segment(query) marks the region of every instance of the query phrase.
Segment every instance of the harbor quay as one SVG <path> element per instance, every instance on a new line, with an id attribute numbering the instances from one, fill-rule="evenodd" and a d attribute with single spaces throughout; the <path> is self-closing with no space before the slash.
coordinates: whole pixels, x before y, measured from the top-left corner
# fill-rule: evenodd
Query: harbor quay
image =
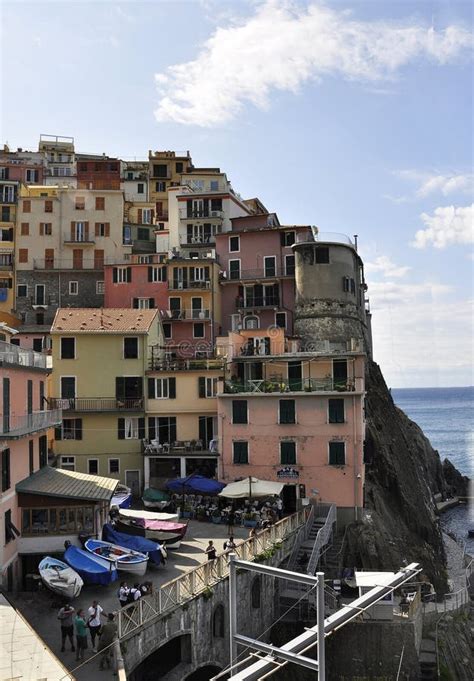
<path id="1" fill-rule="evenodd" d="M 227 526 L 190 519 L 185 539 L 181 544 L 180 548 L 168 551 L 168 558 L 165 565 L 149 567 L 145 576 L 140 578 L 124 572 L 119 573 L 119 580 L 106 586 L 96 585 L 84 586 L 79 597 L 73 600 L 72 604 L 76 611 L 80 608 L 86 609 L 91 605 L 93 600 L 97 600 L 103 608 L 105 613 L 118 612 L 120 607 L 117 595 L 120 581 L 125 580 L 130 587 L 136 582 L 151 581 L 155 590 L 170 581 L 208 561 L 205 549 L 211 539 L 220 554 L 223 550 L 223 545 L 228 537 Z M 45 589 L 34 592 L 20 592 L 10 599 L 32 627 L 61 662 L 66 669 L 72 672 L 74 677 L 80 681 L 94 681 L 100 679 L 112 678 L 113 670 L 99 671 L 99 655 L 94 653 L 89 639 L 84 661 L 76 662 L 75 655 L 67 644 L 66 652 L 61 652 L 61 632 L 57 614 L 61 604 L 53 593 Z M 248 538 L 249 530 L 243 527 L 235 526 L 233 535 L 237 544 Z"/>

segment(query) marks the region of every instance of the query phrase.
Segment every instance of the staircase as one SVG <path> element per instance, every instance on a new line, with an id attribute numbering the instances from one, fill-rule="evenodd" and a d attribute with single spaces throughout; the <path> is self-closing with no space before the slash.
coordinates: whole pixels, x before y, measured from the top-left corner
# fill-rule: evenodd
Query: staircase
<path id="1" fill-rule="evenodd" d="M 426 638 L 421 641 L 419 657 L 419 681 L 435 681 L 438 679 L 437 668 L 436 644 L 434 640 Z"/>
<path id="2" fill-rule="evenodd" d="M 343 552 L 343 547 L 345 539 L 345 534 L 333 534 L 332 541 L 323 556 L 323 571 L 324 569 L 326 579 L 339 579 L 341 575 Z"/>
<path id="3" fill-rule="evenodd" d="M 306 539 L 300 544 L 298 549 L 293 557 L 291 567 L 289 564 L 287 568 L 297 572 L 306 573 L 309 558 L 312 552 L 317 535 L 320 529 L 324 526 L 326 519 L 325 517 L 316 517 L 313 521 L 311 528 L 310 528 Z"/>

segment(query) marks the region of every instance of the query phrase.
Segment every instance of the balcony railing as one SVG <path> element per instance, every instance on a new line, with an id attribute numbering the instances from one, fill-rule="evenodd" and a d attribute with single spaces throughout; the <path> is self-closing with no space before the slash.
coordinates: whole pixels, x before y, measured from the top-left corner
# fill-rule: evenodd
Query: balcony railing
<path id="1" fill-rule="evenodd" d="M 199 321 L 205 321 L 211 319 L 211 311 L 208 309 L 183 309 L 179 310 L 163 310 L 163 320 L 180 320 L 184 321 L 188 320 Z"/>
<path id="2" fill-rule="evenodd" d="M 127 398 L 119 399 L 111 397 L 107 398 L 100 397 L 98 398 L 92 398 L 50 398 L 49 403 L 52 408 L 58 408 L 64 411 L 85 412 L 100 412 L 121 411 L 125 412 L 136 411 L 143 411 L 143 407 L 144 403 L 143 398 Z"/>
<path id="3" fill-rule="evenodd" d="M 272 296 L 268 297 L 256 297 L 249 299 L 244 299 L 239 296 L 236 300 L 236 309 L 247 309 L 269 307 L 279 307 L 280 304 L 279 297 Z"/>
<path id="4" fill-rule="evenodd" d="M 202 371 L 214 369 L 217 370 L 223 370 L 225 366 L 225 359 L 198 359 L 194 358 L 186 359 L 169 359 L 151 358 L 149 362 L 149 370 L 170 371 Z"/>
<path id="5" fill-rule="evenodd" d="M 201 236 L 197 235 L 192 237 L 184 236 L 180 236 L 180 245 L 186 247 L 206 247 L 210 245 L 215 245 L 215 235 L 211 235 Z"/>
<path id="6" fill-rule="evenodd" d="M 195 219 L 216 219 L 220 221 L 224 218 L 225 214 L 223 210 L 200 209 L 196 209 L 189 212 L 187 209 L 180 209 L 180 219 L 184 220 Z"/>
<path id="7" fill-rule="evenodd" d="M 0 340 L 0 365 L 14 365 L 33 368 L 47 369 L 47 355 L 31 350 L 23 349 L 18 346 Z"/>
<path id="8" fill-rule="evenodd" d="M 162 455 L 170 454 L 175 456 L 178 455 L 197 453 L 203 454 L 212 454 L 217 455 L 219 452 L 219 444 L 217 439 L 211 440 L 209 445 L 198 439 L 199 440 L 179 441 L 175 441 L 171 443 L 160 443 L 156 440 L 142 440 L 142 450 L 145 455 Z"/>
<path id="9" fill-rule="evenodd" d="M 279 268 L 267 269 L 261 268 L 227 272 L 222 272 L 222 282 L 231 281 L 265 279 L 273 279 L 284 276 L 294 276 L 296 269 L 288 267 L 289 268 Z"/>
<path id="10" fill-rule="evenodd" d="M 169 281 L 169 289 L 172 290 L 203 289 L 211 289 L 211 284 L 210 280 L 202 280 L 198 281 Z"/>
<path id="11" fill-rule="evenodd" d="M 74 260 L 72 257 L 69 259 L 33 259 L 33 269 L 42 270 L 102 270 L 103 268 L 104 261 L 95 261 L 91 259 Z M 80 245 L 90 245 L 90 242 L 77 242 Z M 69 242 L 72 243 L 77 243 L 75 242 Z"/>
<path id="12" fill-rule="evenodd" d="M 294 380 L 285 379 L 279 380 L 270 380 L 258 379 L 248 380 L 245 382 L 225 381 L 224 388 L 224 393 L 278 393 L 301 392 L 309 393 L 314 392 L 351 392 L 355 390 L 355 379 L 340 380 L 328 378 L 329 379 L 307 378 L 306 379 Z"/>
<path id="13" fill-rule="evenodd" d="M 53 409 L 51 410 L 34 412 L 30 414 L 15 415 L 15 414 L 0 417 L 0 438 L 3 439 L 17 438 L 60 425 L 62 420 L 62 414 L 61 409 Z"/>

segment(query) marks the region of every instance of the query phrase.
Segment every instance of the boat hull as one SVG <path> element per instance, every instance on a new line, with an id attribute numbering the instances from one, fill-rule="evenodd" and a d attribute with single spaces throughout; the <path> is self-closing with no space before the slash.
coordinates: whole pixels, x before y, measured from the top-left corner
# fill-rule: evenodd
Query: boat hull
<path id="1" fill-rule="evenodd" d="M 86 551 L 73 546 L 69 546 L 64 554 L 64 559 L 81 577 L 86 584 L 97 584 L 106 585 L 118 579 L 117 571 L 111 563 L 93 555 Z"/>
<path id="2" fill-rule="evenodd" d="M 39 563 L 39 573 L 43 583 L 47 588 L 67 600 L 71 600 L 79 596 L 84 582 L 78 573 L 65 563 L 56 559 L 46 557 Z"/>
<path id="3" fill-rule="evenodd" d="M 152 529 L 137 525 L 120 517 L 115 526 L 116 526 L 117 531 L 136 536 L 140 536 L 165 545 L 167 549 L 179 548 L 181 542 L 186 532 L 186 525 L 183 526 L 184 529 L 174 530 Z"/>
<path id="4" fill-rule="evenodd" d="M 148 556 L 139 552 L 105 541 L 90 539 L 85 542 L 85 549 L 93 555 L 107 561 L 118 570 L 141 576 L 145 575 L 147 568 Z"/>

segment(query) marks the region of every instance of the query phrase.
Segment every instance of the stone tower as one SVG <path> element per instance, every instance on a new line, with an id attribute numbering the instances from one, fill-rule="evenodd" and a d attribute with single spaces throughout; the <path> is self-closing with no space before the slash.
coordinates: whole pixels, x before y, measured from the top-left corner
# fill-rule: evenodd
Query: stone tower
<path id="1" fill-rule="evenodd" d="M 309 230 L 306 235 L 301 235 L 294 247 L 296 272 L 295 333 L 302 338 L 303 346 L 310 348 L 311 343 L 326 341 L 339 344 L 345 344 L 348 352 L 358 344 L 371 356 L 372 345 L 371 336 L 370 313 L 366 307 L 365 292 L 367 288 L 364 278 L 363 263 L 350 239 L 346 235 L 332 234 L 318 234 L 316 230 Z"/>

